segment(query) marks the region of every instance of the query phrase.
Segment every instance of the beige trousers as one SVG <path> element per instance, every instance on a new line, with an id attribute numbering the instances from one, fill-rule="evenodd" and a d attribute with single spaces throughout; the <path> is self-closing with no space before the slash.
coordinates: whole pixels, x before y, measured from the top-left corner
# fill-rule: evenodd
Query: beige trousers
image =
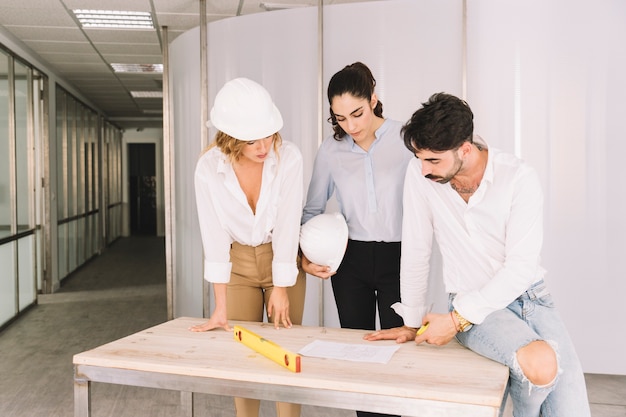
<path id="1" fill-rule="evenodd" d="M 227 315 L 229 319 L 236 320 L 263 322 L 264 310 L 273 289 L 272 276 L 272 265 L 273 253 L 271 243 L 264 244 L 254 247 L 233 243 L 230 253 L 232 267 L 231 276 L 227 292 Z M 306 275 L 300 267 L 300 260 L 298 259 L 299 272 L 296 284 L 287 290 L 290 304 L 290 318 L 293 324 L 301 324 L 303 315 L 306 284 Z M 236 417 L 258 417 L 259 413 L 260 401 L 255 399 L 235 398 Z M 300 417 L 300 404 L 282 403 L 277 401 L 276 406 L 277 417 Z"/>

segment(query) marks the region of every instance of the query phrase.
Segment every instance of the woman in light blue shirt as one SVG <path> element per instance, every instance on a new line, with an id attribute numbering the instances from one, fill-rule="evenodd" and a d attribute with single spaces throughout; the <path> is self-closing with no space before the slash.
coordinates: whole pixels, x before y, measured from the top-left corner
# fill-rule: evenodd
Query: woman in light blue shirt
<path id="1" fill-rule="evenodd" d="M 385 329 L 403 325 L 402 319 L 391 309 L 391 305 L 400 301 L 399 282 L 401 230 L 402 222 L 402 197 L 405 172 L 412 155 L 405 147 L 400 132 L 402 123 L 383 118 L 382 105 L 374 91 L 376 82 L 369 68 L 362 63 L 357 62 L 347 66 L 333 76 L 328 84 L 328 96 L 330 107 L 330 121 L 333 126 L 334 134 L 323 142 L 317 153 L 302 219 L 303 224 L 313 217 L 324 212 L 329 199 L 334 195 L 349 228 L 349 239 L 344 259 L 334 275 L 327 266 L 314 264 L 303 256 L 303 269 L 308 273 L 327 280 L 332 274 L 332 285 L 341 327 L 368 330 L 376 329 L 376 312 L 377 306 L 381 328 Z M 377 415 L 371 413 L 357 412 L 358 416 Z"/>

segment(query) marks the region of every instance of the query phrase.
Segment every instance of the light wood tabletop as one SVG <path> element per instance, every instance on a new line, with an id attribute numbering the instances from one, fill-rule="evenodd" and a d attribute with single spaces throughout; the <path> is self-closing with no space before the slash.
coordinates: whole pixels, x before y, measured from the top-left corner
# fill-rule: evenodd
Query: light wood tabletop
<path id="1" fill-rule="evenodd" d="M 235 340 L 232 333 L 221 330 L 199 333 L 192 332 L 187 329 L 206 320 L 201 318 L 178 318 L 74 356 L 75 374 L 75 417 L 90 416 L 90 382 L 100 382 L 170 389 L 181 391 L 182 406 L 188 416 L 193 414 L 192 393 L 196 392 L 290 402 L 320 406 L 415 416 L 498 416 L 503 404 L 508 376 L 508 368 L 474 353 L 454 341 L 445 346 L 417 345 L 411 342 L 402 344 L 387 364 L 307 357 L 301 357 L 301 372 L 292 372 Z M 271 324 L 232 321 L 231 326 L 238 324 L 294 353 L 315 340 L 372 346 L 396 345 L 394 341 L 366 342 L 362 338 L 366 331 L 334 328 L 298 326 L 288 329 L 275 329 Z"/>

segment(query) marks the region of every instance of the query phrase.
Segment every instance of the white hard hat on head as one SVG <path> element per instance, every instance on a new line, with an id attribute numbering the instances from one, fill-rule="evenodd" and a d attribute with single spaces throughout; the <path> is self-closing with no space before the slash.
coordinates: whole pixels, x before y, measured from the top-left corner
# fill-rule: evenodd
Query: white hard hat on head
<path id="1" fill-rule="evenodd" d="M 268 91 L 261 85 L 247 78 L 235 78 L 224 85 L 216 95 L 210 114 L 211 124 L 221 131 L 234 138 L 245 141 L 250 141 L 265 138 L 279 131 L 283 125 L 283 120 L 279 110 L 275 105 Z"/>
<path id="2" fill-rule="evenodd" d="M 329 266 L 332 272 L 336 271 L 341 263 L 347 246 L 348 236 L 348 227 L 342 214 L 338 213 L 323 213 L 312 218 L 303 225 L 300 232 L 300 246 L 303 253 L 309 260 L 315 264 Z"/>

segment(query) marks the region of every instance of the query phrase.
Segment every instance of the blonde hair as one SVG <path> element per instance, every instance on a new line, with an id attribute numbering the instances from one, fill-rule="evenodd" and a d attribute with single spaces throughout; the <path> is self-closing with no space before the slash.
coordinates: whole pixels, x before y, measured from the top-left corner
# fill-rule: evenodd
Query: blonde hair
<path id="1" fill-rule="evenodd" d="M 217 146 L 222 153 L 228 157 L 230 162 L 237 161 L 242 155 L 244 146 L 247 146 L 250 141 L 245 141 L 237 139 L 221 131 L 218 131 L 215 136 L 213 142 L 201 153 L 203 154 L 212 148 Z M 273 134 L 273 147 L 277 156 L 279 156 L 278 150 L 282 143 L 282 138 L 278 132 Z"/>

